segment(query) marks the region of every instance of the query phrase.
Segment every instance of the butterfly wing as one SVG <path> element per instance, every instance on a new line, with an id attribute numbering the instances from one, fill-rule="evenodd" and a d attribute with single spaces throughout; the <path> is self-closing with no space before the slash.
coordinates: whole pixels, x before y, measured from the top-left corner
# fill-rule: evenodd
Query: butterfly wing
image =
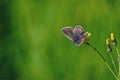
<path id="1" fill-rule="evenodd" d="M 87 39 L 88 37 L 88 32 L 85 32 L 82 36 L 82 38 Z"/>
<path id="2" fill-rule="evenodd" d="M 73 34 L 77 36 L 82 35 L 84 32 L 84 30 L 82 26 L 78 25 L 76 26 L 75 27 L 73 31 Z"/>
<path id="3" fill-rule="evenodd" d="M 79 25 L 75 26 L 75 27 L 73 31 L 74 37 L 74 43 L 78 44 L 82 43 L 83 40 L 81 40 L 82 38 L 83 33 L 84 35 L 84 29 Z"/>
<path id="4" fill-rule="evenodd" d="M 88 32 L 85 32 L 85 33 L 81 35 L 81 37 L 77 40 L 75 42 L 76 45 L 79 46 L 87 41 L 88 36 Z"/>
<path id="5" fill-rule="evenodd" d="M 62 33 L 69 39 L 72 41 L 74 40 L 74 38 L 73 29 L 70 27 L 65 27 L 61 29 Z"/>
<path id="6" fill-rule="evenodd" d="M 74 37 L 74 43 L 78 46 L 79 46 L 85 42 L 87 37 L 88 37 L 88 32 L 85 32 L 82 26 L 78 25 L 76 26 L 75 27 L 73 31 Z"/>
<path id="7" fill-rule="evenodd" d="M 75 45 L 79 46 L 85 42 L 85 41 L 84 37 L 83 39 L 80 39 L 75 42 Z"/>

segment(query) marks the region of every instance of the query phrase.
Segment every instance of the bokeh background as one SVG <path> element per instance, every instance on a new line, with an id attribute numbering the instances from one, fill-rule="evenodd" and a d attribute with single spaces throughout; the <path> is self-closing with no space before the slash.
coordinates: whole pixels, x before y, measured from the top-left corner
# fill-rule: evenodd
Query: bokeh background
<path id="1" fill-rule="evenodd" d="M 90 43 L 96 47 L 108 61 L 110 65 L 111 64 L 108 53 L 106 52 L 105 39 L 109 37 L 111 32 L 115 32 L 116 36 L 119 44 L 120 38 L 120 28 L 119 30 L 120 24 L 120 0 L 0 0 L 0 80 L 115 80 L 113 76 L 110 72 L 105 65 L 103 61 L 96 53 L 93 49 L 88 46 L 84 44 L 79 47 L 76 46 L 61 33 L 61 28 L 68 26 L 75 27 L 73 26 L 79 25 L 83 26 L 85 30 L 92 33 L 90 39 Z"/>

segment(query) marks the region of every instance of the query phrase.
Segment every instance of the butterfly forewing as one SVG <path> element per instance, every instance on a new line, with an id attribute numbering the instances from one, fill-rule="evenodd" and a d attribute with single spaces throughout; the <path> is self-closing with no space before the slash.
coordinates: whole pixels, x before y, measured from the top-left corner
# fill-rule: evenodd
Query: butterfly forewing
<path id="1" fill-rule="evenodd" d="M 82 26 L 79 25 L 75 26 L 75 27 L 73 31 L 74 35 L 80 35 L 84 33 L 84 30 Z"/>
<path id="2" fill-rule="evenodd" d="M 73 41 L 74 39 L 73 29 L 70 27 L 65 27 L 61 29 L 62 33 L 69 39 Z"/>

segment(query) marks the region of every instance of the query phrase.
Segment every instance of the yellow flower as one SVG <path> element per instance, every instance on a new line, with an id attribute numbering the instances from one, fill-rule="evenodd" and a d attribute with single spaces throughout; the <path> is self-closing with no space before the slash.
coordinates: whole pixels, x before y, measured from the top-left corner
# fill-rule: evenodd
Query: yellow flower
<path id="1" fill-rule="evenodd" d="M 91 33 L 88 33 L 88 39 L 91 35 Z"/>
<path id="2" fill-rule="evenodd" d="M 106 44 L 107 46 L 110 45 L 110 39 L 106 39 Z"/>
<path id="3" fill-rule="evenodd" d="M 114 33 L 111 33 L 111 40 L 114 41 L 115 40 L 115 36 Z"/>
<path id="4" fill-rule="evenodd" d="M 106 39 L 107 51 L 107 52 L 111 52 L 112 50 L 112 49 L 110 45 L 110 39 Z"/>
<path id="5" fill-rule="evenodd" d="M 85 43 L 90 41 L 91 33 L 88 32 L 87 38 L 85 39 Z"/>
<path id="6" fill-rule="evenodd" d="M 113 46 L 117 46 L 117 43 L 114 33 L 111 33 L 111 38 Z"/>

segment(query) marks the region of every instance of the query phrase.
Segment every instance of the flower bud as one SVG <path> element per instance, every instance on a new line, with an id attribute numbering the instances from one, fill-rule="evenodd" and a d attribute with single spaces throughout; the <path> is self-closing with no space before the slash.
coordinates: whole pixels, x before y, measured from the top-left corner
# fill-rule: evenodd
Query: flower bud
<path id="1" fill-rule="evenodd" d="M 91 33 L 88 33 L 88 39 L 91 35 Z"/>
<path id="2" fill-rule="evenodd" d="M 109 46 L 110 44 L 110 39 L 106 39 L 106 45 Z"/>
<path id="3" fill-rule="evenodd" d="M 111 39 L 113 46 L 117 46 L 117 43 L 116 38 L 114 34 L 115 33 L 111 33 Z"/>
<path id="4" fill-rule="evenodd" d="M 87 37 L 85 40 L 85 42 L 89 42 L 90 41 L 91 33 L 88 32 Z"/>
<path id="5" fill-rule="evenodd" d="M 106 40 L 107 52 L 111 52 L 112 50 L 111 46 L 110 45 L 110 39 L 106 39 Z"/>

